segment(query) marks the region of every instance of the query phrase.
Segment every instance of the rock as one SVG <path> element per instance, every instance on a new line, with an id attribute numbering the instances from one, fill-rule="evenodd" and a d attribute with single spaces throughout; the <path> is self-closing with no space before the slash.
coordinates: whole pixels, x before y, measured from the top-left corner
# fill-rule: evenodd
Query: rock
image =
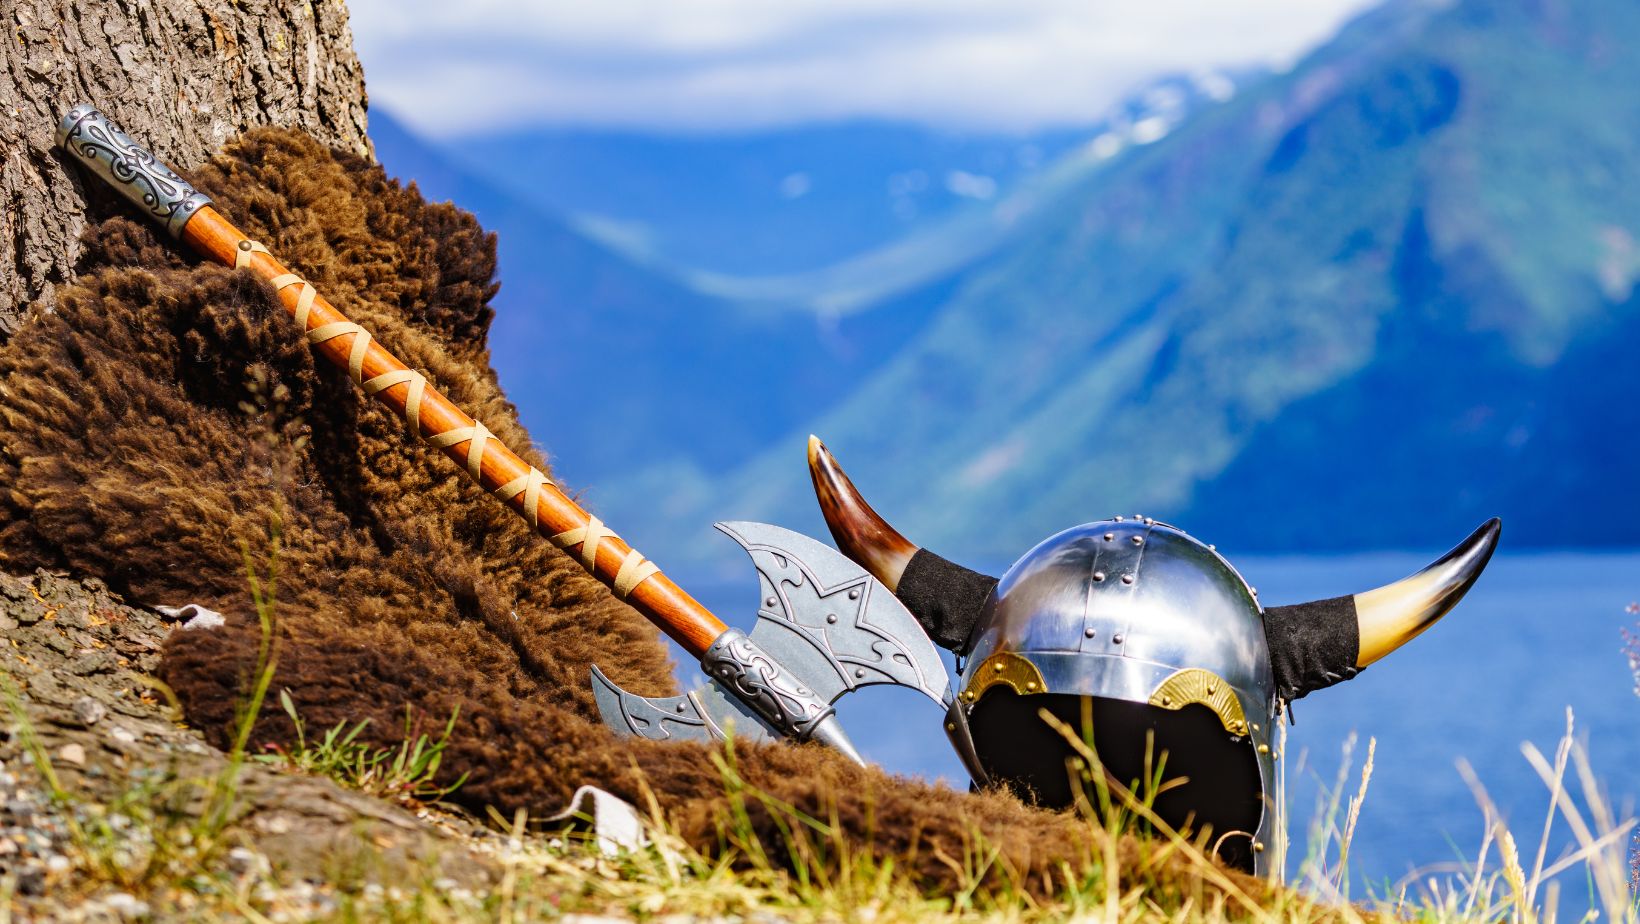
<path id="1" fill-rule="evenodd" d="M 127 627 L 120 632 L 120 641 L 116 643 L 116 647 L 123 652 L 128 654 L 140 651 L 159 651 L 159 642 L 151 636 L 135 628 Z"/>
<path id="2" fill-rule="evenodd" d="M 48 624 L 36 627 L 35 632 L 41 634 L 41 639 L 46 647 L 65 657 L 71 657 L 76 650 L 73 643 L 53 626 Z"/>
<path id="3" fill-rule="evenodd" d="M 46 877 L 44 868 L 37 865 L 30 865 L 16 871 L 16 892 L 26 895 L 40 895 L 45 893 Z"/>
<path id="4" fill-rule="evenodd" d="M 70 629 L 88 629 L 92 627 L 89 617 L 91 610 L 91 602 L 84 599 L 75 599 L 64 604 L 59 610 L 56 620 L 60 626 Z"/>
<path id="5" fill-rule="evenodd" d="M 60 761 L 82 767 L 86 765 L 86 753 L 84 747 L 77 743 L 72 743 L 61 746 L 56 755 Z"/>
<path id="6" fill-rule="evenodd" d="M 256 816 L 251 823 L 260 831 L 266 834 L 288 834 L 294 825 L 294 817 L 290 814 L 279 812 L 272 812 Z"/>
<path id="7" fill-rule="evenodd" d="M 246 847 L 235 847 L 229 851 L 226 858 L 228 868 L 238 875 L 253 874 L 265 875 L 271 872 L 271 866 L 266 858 L 260 854 Z"/>
<path id="8" fill-rule="evenodd" d="M 117 666 L 116 659 L 108 650 L 83 650 L 79 656 L 72 659 L 67 666 L 68 673 L 78 676 L 83 676 L 111 671 Z"/>
<path id="9" fill-rule="evenodd" d="M 64 681 L 55 670 L 47 670 L 28 678 L 27 693 L 34 700 L 48 705 L 70 707 L 77 697 L 75 688 Z"/>
<path id="10" fill-rule="evenodd" d="M 7 612 L 23 626 L 31 626 L 37 624 L 46 616 L 48 609 L 45 604 L 28 593 L 24 587 L 25 596 L 8 605 Z"/>
<path id="11" fill-rule="evenodd" d="M 123 919 L 129 921 L 148 917 L 151 913 L 150 905 L 129 894 L 116 892 L 102 898 L 103 903 L 118 914 Z"/>
<path id="12" fill-rule="evenodd" d="M 82 696 L 74 702 L 71 708 L 76 717 L 87 727 L 93 726 L 107 715 L 108 711 L 106 706 L 89 696 Z"/>

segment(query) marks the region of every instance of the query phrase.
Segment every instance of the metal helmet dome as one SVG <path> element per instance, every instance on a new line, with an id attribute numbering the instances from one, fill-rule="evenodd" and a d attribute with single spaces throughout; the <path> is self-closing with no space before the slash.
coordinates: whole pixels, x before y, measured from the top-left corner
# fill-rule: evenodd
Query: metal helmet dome
<path id="1" fill-rule="evenodd" d="M 1269 734 L 1275 693 L 1260 608 L 1253 590 L 1217 551 L 1173 527 L 1142 518 L 1117 518 L 1072 528 L 1043 541 L 1017 561 L 988 595 L 970 636 L 961 692 L 977 760 L 985 775 L 1047 805 L 1069 805 L 1072 791 L 1065 760 L 1075 755 L 1069 741 L 1038 718 L 1044 708 L 1070 727 L 1092 735 L 1096 752 L 1118 783 L 1145 788 L 1141 780 L 1185 780 L 1157 796 L 1155 810 L 1175 828 L 1211 826 L 1220 857 L 1248 869 L 1268 845 L 1276 780 Z"/>

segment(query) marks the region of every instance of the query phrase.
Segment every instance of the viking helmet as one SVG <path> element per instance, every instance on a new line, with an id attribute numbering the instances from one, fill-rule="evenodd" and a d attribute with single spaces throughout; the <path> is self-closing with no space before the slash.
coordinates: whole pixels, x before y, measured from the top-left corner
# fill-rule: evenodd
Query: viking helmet
<path id="1" fill-rule="evenodd" d="M 1017 561 L 1000 580 L 958 566 L 910 543 L 871 510 L 822 444 L 811 436 L 808 460 L 820 505 L 839 549 L 892 589 L 935 641 L 963 657 L 961 691 L 946 718 L 947 733 L 977 784 L 999 783 L 1046 806 L 1066 806 L 1072 801 L 1071 743 L 1039 717 L 1042 709 L 1087 735 L 1108 775 L 1123 785 L 1185 779 L 1155 796 L 1154 810 L 1172 827 L 1212 828 L 1217 855 L 1234 866 L 1266 872 L 1276 829 L 1278 751 L 1270 732 L 1284 704 L 1350 677 L 1425 630 L 1455 605 L 1480 574 L 1496 545 L 1501 525 L 1494 518 L 1431 566 L 1404 580 L 1367 593 L 1265 610 L 1253 589 L 1215 548 L 1152 518 L 1122 516 L 1066 530 L 1043 541 Z"/>

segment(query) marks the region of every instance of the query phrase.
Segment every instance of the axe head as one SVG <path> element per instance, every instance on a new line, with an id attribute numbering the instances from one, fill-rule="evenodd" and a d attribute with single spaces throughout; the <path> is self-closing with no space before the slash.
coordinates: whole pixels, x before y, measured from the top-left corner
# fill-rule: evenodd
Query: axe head
<path id="1" fill-rule="evenodd" d="M 833 549 L 799 533 L 766 524 L 734 522 L 715 525 L 747 550 L 760 577 L 757 623 L 748 640 L 809 699 L 828 706 L 847 693 L 876 683 L 913 687 L 946 708 L 954 701 L 950 680 L 934 644 L 898 599 L 860 566 Z M 594 695 L 604 722 L 618 735 L 656 740 L 718 740 L 730 733 L 753 740 L 776 739 L 784 734 L 738 693 L 736 684 L 715 681 L 680 697 L 648 699 L 624 692 L 593 667 Z M 826 715 L 809 733 L 860 760 L 833 716 Z M 703 664 L 710 678 L 718 673 L 710 650 Z M 714 649 L 742 633 L 731 628 Z"/>

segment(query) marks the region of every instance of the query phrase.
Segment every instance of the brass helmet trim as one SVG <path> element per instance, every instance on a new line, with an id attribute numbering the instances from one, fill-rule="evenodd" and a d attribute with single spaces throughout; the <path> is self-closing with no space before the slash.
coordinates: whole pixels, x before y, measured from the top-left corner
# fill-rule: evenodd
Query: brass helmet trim
<path id="1" fill-rule="evenodd" d="M 972 704 L 976 702 L 993 686 L 1006 685 L 1019 695 L 1030 695 L 1047 692 L 1047 685 L 1039 668 L 1024 657 L 1008 652 L 997 652 L 969 670 L 968 675 L 970 679 L 967 688 L 961 695 L 962 701 Z"/>
<path id="2" fill-rule="evenodd" d="M 1236 736 L 1247 735 L 1249 728 L 1240 700 L 1229 684 L 1210 671 L 1194 668 L 1180 670 L 1163 680 L 1149 697 L 1149 704 L 1176 711 L 1195 702 L 1206 705 L 1218 716 L 1225 730 Z"/>

